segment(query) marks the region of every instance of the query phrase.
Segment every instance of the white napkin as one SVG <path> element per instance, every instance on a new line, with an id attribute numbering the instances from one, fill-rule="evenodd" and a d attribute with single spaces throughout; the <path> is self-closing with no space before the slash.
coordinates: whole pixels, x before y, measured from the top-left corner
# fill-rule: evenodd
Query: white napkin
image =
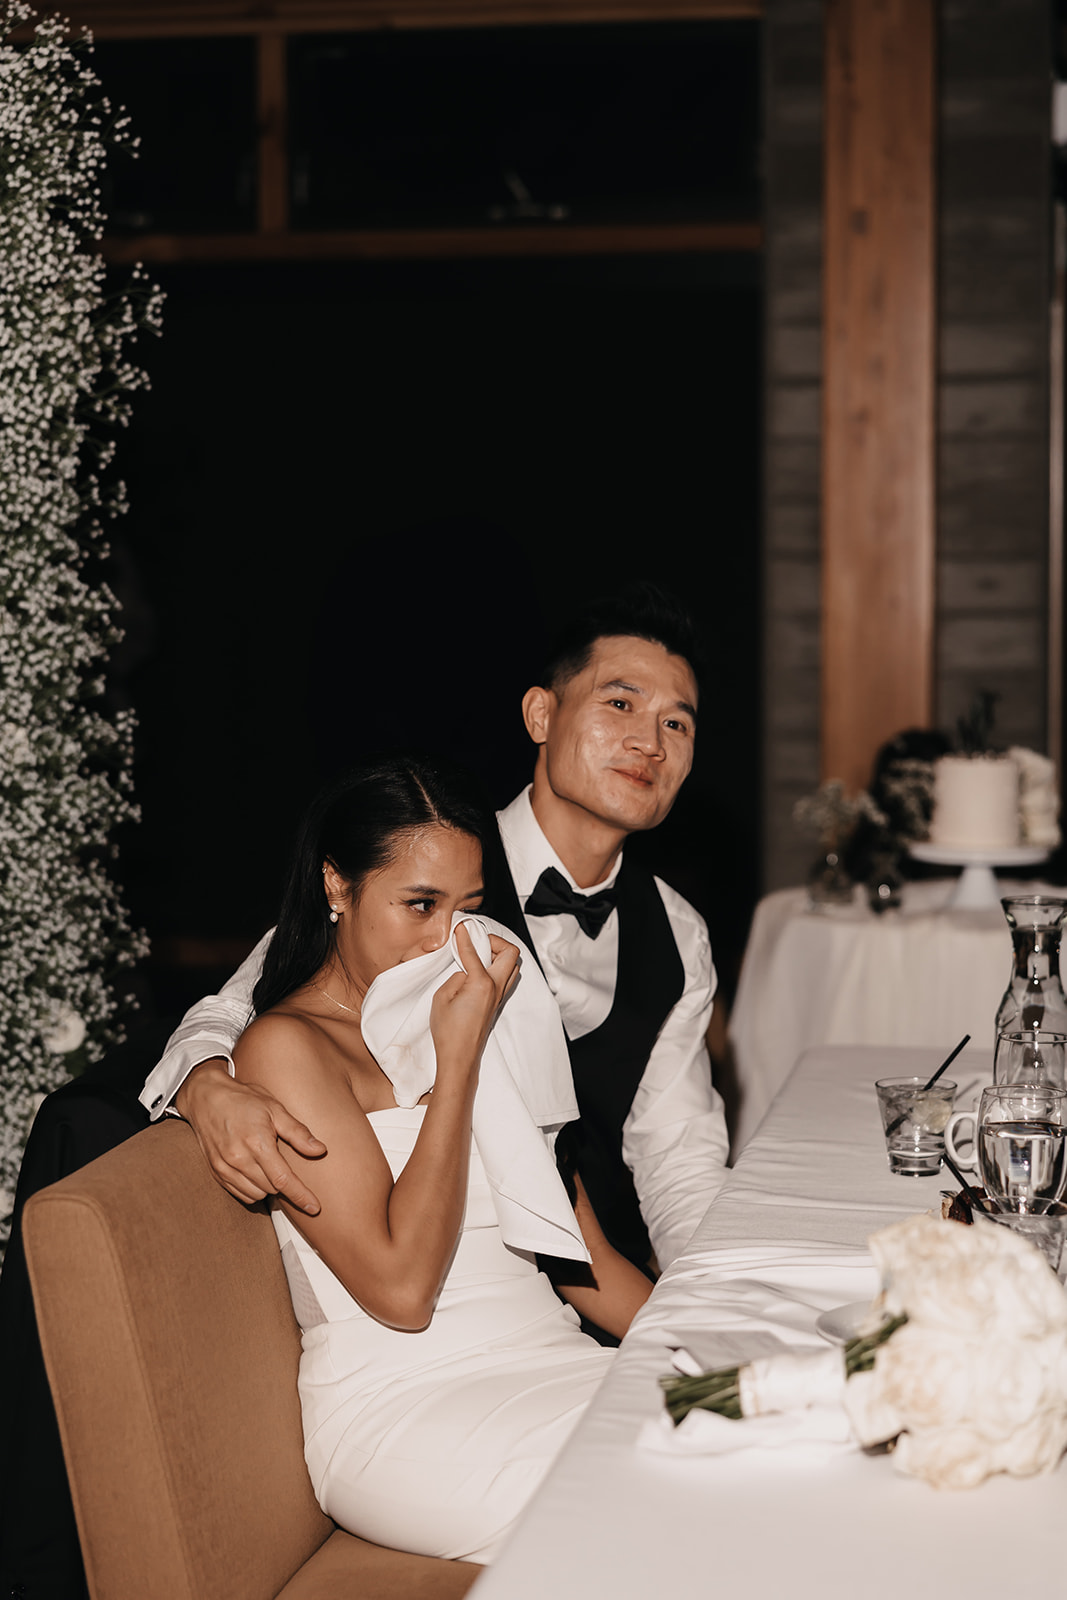
<path id="1" fill-rule="evenodd" d="M 638 1441 L 641 1448 L 675 1456 L 719 1456 L 746 1450 L 785 1449 L 802 1450 L 806 1458 L 819 1458 L 858 1448 L 843 1406 L 812 1406 L 780 1414 L 733 1420 L 704 1410 L 692 1410 L 676 1428 L 666 1411 L 644 1423 Z"/>
<path id="2" fill-rule="evenodd" d="M 568 1052 L 558 1008 L 534 959 L 524 951 L 518 979 L 499 1014 L 483 1052 L 473 1117 L 473 1134 L 491 1188 L 502 1235 L 510 1247 L 586 1261 L 590 1258 L 554 1162 L 555 1133 L 578 1115 Z M 411 1108 L 434 1084 L 437 1063 L 428 1021 L 433 995 L 447 979 L 462 968 L 455 942 L 455 927 L 465 922 L 479 959 L 490 965 L 489 931 L 517 944 L 516 935 L 490 919 L 455 913 L 448 942 L 441 949 L 381 972 L 371 985 L 362 1005 L 361 1028 L 366 1045 L 392 1084 L 398 1105 Z"/>
<path id="3" fill-rule="evenodd" d="M 743 1418 L 737 1421 L 706 1410 L 692 1409 L 676 1428 L 666 1410 L 643 1426 L 638 1444 L 662 1453 L 718 1455 L 749 1449 L 783 1448 L 788 1446 L 857 1447 L 842 1403 L 845 1383 L 843 1350 L 839 1347 L 814 1350 L 781 1351 L 751 1360 L 740 1370 L 739 1385 Z M 673 1352 L 672 1365 L 683 1374 L 695 1377 L 702 1369 L 685 1348 Z"/>
<path id="4" fill-rule="evenodd" d="M 669 1268 L 649 1305 L 638 1315 L 641 1334 L 653 1337 L 657 1322 L 675 1369 L 684 1373 L 751 1364 L 742 1400 L 747 1410 L 780 1405 L 789 1408 L 735 1420 L 695 1409 L 676 1428 L 664 1407 L 644 1423 L 637 1441 L 640 1448 L 681 1457 L 716 1456 L 747 1450 L 789 1451 L 791 1460 L 817 1460 L 857 1447 L 842 1403 L 844 1375 L 841 1346 L 828 1346 L 814 1329 L 818 1312 L 872 1297 L 880 1284 L 871 1255 L 846 1248 L 798 1241 L 787 1245 L 752 1243 L 742 1247 L 715 1249 L 680 1258 Z M 753 1397 L 753 1378 L 762 1395 Z"/>

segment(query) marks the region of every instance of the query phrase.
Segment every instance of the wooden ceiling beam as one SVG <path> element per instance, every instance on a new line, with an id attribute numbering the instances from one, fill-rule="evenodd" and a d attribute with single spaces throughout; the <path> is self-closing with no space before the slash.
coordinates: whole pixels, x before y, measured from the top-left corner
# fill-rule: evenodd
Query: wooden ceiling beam
<path id="1" fill-rule="evenodd" d="M 106 236 L 101 247 L 106 258 L 117 263 L 157 263 L 285 260 L 365 260 L 554 257 L 633 254 L 755 252 L 762 248 L 762 225 L 748 222 L 716 224 L 492 227 L 441 229 L 349 230 L 207 234 L 153 234 L 137 236 Z"/>
<path id="2" fill-rule="evenodd" d="M 61 9 L 77 32 L 86 27 L 99 39 L 229 35 L 298 34 L 371 30 L 517 26 L 612 22 L 754 19 L 762 16 L 766 0 L 307 0 L 158 0 L 66 0 Z"/>

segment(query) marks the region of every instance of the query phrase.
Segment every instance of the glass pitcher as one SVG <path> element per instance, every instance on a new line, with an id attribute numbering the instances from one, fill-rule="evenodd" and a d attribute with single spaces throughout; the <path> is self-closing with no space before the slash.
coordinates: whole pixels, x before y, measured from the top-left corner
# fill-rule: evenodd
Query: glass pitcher
<path id="1" fill-rule="evenodd" d="M 1011 978 L 997 1012 L 995 1027 L 996 1038 L 1010 1030 L 1035 1029 L 1067 1034 L 1067 998 L 1060 977 L 1059 961 L 1062 927 L 1067 908 L 1067 900 L 1039 895 L 1002 898 L 1001 903 L 1011 931 L 1014 952 Z"/>

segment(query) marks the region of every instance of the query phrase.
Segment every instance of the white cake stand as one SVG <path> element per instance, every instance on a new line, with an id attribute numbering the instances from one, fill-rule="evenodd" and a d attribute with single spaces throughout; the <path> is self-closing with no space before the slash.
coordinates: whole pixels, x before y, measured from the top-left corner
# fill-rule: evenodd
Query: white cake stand
<path id="1" fill-rule="evenodd" d="M 954 891 L 946 903 L 946 909 L 978 909 L 999 908 L 1001 895 L 999 886 L 992 870 L 994 866 L 1013 867 L 1033 866 L 1047 859 L 1050 852 L 1048 848 L 1030 845 L 1002 846 L 986 850 L 955 848 L 930 842 L 916 842 L 909 845 L 909 853 L 919 861 L 963 868 Z"/>

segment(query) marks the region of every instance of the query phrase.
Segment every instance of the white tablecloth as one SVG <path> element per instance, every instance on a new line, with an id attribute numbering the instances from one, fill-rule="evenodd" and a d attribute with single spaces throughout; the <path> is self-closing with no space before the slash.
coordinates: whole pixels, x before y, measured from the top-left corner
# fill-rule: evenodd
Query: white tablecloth
<path id="1" fill-rule="evenodd" d="M 745 1452 L 716 1460 L 667 1458 L 637 1447 L 637 1435 L 662 1404 L 657 1377 L 669 1369 L 669 1348 L 681 1341 L 709 1366 L 742 1360 L 770 1336 L 814 1348 L 817 1312 L 873 1294 L 876 1278 L 863 1246 L 869 1232 L 891 1220 L 938 1204 L 941 1180 L 896 1178 L 888 1172 L 872 1082 L 884 1073 L 932 1071 L 937 1051 L 868 1049 L 813 1051 L 799 1064 L 686 1252 L 664 1275 L 624 1343 L 604 1385 L 499 1559 L 476 1586 L 477 1600 L 698 1600 L 738 1592 L 748 1600 L 921 1600 L 966 1595 L 968 1600 L 1043 1599 L 1063 1591 L 1063 1524 L 1067 1471 L 1034 1480 L 993 1479 L 975 1491 L 947 1494 L 895 1474 L 888 1459 L 849 1453 L 816 1460 L 789 1452 Z"/>
<path id="2" fill-rule="evenodd" d="M 729 1028 L 741 1099 L 733 1152 L 742 1151 L 795 1062 L 804 1051 L 821 1044 L 928 1045 L 947 1053 L 966 1032 L 984 1048 L 993 1049 L 995 1014 L 1010 977 L 1012 957 L 1011 935 L 1000 908 L 974 911 L 942 910 L 956 880 L 938 880 L 906 885 L 901 911 L 873 914 L 859 888 L 852 906 L 812 912 L 803 889 L 782 890 L 766 897 L 756 907 Z M 1064 893 L 1036 883 L 1004 885 L 1004 893 Z"/>

